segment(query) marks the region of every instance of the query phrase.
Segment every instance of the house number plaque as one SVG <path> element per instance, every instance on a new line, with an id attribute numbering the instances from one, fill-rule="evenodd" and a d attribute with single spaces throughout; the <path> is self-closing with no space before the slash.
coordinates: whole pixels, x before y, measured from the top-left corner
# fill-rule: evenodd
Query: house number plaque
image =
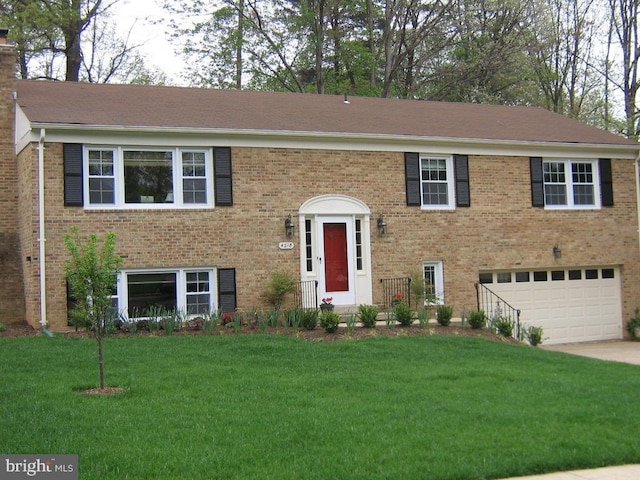
<path id="1" fill-rule="evenodd" d="M 279 244 L 279 248 L 282 250 L 289 250 L 294 248 L 294 243 L 292 242 L 280 242 Z"/>

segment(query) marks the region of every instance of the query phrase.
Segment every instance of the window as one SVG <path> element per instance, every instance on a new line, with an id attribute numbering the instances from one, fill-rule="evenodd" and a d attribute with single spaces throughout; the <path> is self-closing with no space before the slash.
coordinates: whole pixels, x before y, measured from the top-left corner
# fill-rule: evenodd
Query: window
<path id="1" fill-rule="evenodd" d="M 425 262 L 423 265 L 423 275 L 425 287 L 425 304 L 444 304 L 444 292 L 443 269 L 443 265 L 441 261 L 436 261 L 434 262 Z"/>
<path id="2" fill-rule="evenodd" d="M 441 157 L 421 156 L 421 184 L 422 206 L 437 209 L 446 209 L 455 207 L 454 196 L 454 185 L 453 162 L 451 157 Z"/>
<path id="3" fill-rule="evenodd" d="M 516 278 L 516 282 L 521 283 L 530 281 L 530 273 L 527 271 L 522 271 L 520 272 L 516 272 L 515 276 Z"/>
<path id="4" fill-rule="evenodd" d="M 581 161 L 559 160 L 543 161 L 544 202 L 546 207 L 555 208 L 600 208 L 599 193 L 599 186 L 597 162 L 586 160 Z"/>
<path id="5" fill-rule="evenodd" d="M 359 219 L 355 219 L 355 239 L 356 261 L 356 268 L 359 272 L 363 270 L 363 264 L 362 241 L 362 221 Z"/>
<path id="6" fill-rule="evenodd" d="M 547 280 L 547 272 L 545 271 L 535 271 L 534 273 L 533 271 L 534 282 L 542 282 L 542 281 L 546 282 Z"/>
<path id="7" fill-rule="evenodd" d="M 197 207 L 212 205 L 213 172 L 210 150 L 182 149 L 178 148 L 164 149 L 139 149 L 123 147 L 111 148 L 85 147 L 86 170 L 88 173 L 85 185 L 85 205 L 102 208 L 115 207 L 138 208 Z"/>
<path id="8" fill-rule="evenodd" d="M 202 272 L 186 272 L 186 310 L 188 315 L 204 314 L 210 311 L 211 307 L 210 277 L 210 273 L 206 271 Z"/>
<path id="9" fill-rule="evenodd" d="M 213 270 L 190 270 L 180 269 L 178 270 L 139 271 L 122 272 L 119 284 L 118 298 L 122 311 L 126 313 L 128 318 L 139 318 L 147 316 L 150 309 L 160 307 L 166 310 L 177 310 L 185 312 L 189 315 L 201 315 L 214 310 L 213 293 Z"/>
<path id="10" fill-rule="evenodd" d="M 489 272 L 485 272 L 487 273 L 480 273 L 479 276 L 479 283 L 484 284 L 489 284 L 493 283 L 493 274 Z"/>
<path id="11" fill-rule="evenodd" d="M 313 253 L 312 230 L 312 223 L 310 219 L 305 219 L 305 245 L 306 267 L 306 272 L 313 272 Z"/>
<path id="12" fill-rule="evenodd" d="M 565 272 L 561 270 L 557 271 L 552 271 L 551 273 L 551 277 L 552 281 L 561 281 L 565 279 Z"/>
<path id="13" fill-rule="evenodd" d="M 498 273 L 497 274 L 497 283 L 511 283 L 512 279 L 511 273 L 509 272 L 500 272 Z"/>
<path id="14" fill-rule="evenodd" d="M 568 275 L 569 280 L 581 280 L 582 278 L 582 270 L 569 270 Z"/>

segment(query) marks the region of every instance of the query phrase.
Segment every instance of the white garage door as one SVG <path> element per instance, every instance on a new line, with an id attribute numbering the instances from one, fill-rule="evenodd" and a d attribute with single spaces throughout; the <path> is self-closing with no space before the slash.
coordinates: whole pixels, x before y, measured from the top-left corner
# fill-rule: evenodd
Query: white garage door
<path id="1" fill-rule="evenodd" d="M 619 269 L 615 267 L 584 268 L 499 272 L 486 272 L 480 274 L 480 282 L 515 308 L 521 310 L 521 322 L 527 325 L 544 327 L 544 344 L 552 344 L 617 339 L 622 338 L 622 308 Z"/>

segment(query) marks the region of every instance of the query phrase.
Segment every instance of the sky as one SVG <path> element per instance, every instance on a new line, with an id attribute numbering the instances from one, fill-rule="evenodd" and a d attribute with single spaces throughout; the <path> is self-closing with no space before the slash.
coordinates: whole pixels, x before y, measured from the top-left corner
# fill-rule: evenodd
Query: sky
<path id="1" fill-rule="evenodd" d="M 167 14 L 158 4 L 157 0 L 120 0 L 113 8 L 112 12 L 117 22 L 119 31 L 125 36 L 131 28 L 130 44 L 141 44 L 140 51 L 146 62 L 147 67 L 151 68 L 155 65 L 167 75 L 170 84 L 179 85 L 186 84 L 180 78 L 183 62 L 175 53 L 172 45 L 166 37 L 163 25 L 153 25 L 152 21 L 161 19 Z"/>

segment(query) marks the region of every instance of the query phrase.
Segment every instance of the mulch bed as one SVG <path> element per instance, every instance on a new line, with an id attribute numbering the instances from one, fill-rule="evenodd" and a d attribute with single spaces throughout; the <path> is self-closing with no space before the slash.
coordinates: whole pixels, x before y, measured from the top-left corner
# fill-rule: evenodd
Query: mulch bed
<path id="1" fill-rule="evenodd" d="M 271 334 L 289 335 L 314 341 L 324 341 L 353 340 L 381 336 L 397 337 L 422 335 L 433 336 L 458 336 L 477 337 L 510 343 L 521 343 L 514 339 L 502 337 L 485 329 L 478 330 L 467 327 L 463 328 L 458 325 L 452 325 L 444 327 L 434 323 L 422 328 L 416 324 L 406 327 L 398 325 L 390 328 L 383 324 L 373 328 L 365 328 L 358 326 L 350 331 L 342 324 L 335 333 L 326 333 L 320 326 L 313 330 L 298 329 L 282 327 L 267 327 L 264 333 Z M 236 333 L 230 324 L 225 326 L 217 326 L 212 333 L 206 333 L 201 329 L 194 330 L 184 329 L 173 332 L 172 336 L 199 335 L 236 335 L 259 334 L 263 332 L 259 327 L 252 325 L 243 325 Z M 6 331 L 0 333 L 0 337 L 14 337 L 35 336 L 42 335 L 40 331 L 25 323 L 5 324 Z M 134 333 L 129 333 L 118 331 L 109 336 L 121 337 L 154 335 L 159 336 L 165 336 L 164 330 L 148 331 L 139 330 Z M 93 338 L 92 333 L 82 330 L 75 331 L 61 332 L 54 334 L 72 338 Z"/>

